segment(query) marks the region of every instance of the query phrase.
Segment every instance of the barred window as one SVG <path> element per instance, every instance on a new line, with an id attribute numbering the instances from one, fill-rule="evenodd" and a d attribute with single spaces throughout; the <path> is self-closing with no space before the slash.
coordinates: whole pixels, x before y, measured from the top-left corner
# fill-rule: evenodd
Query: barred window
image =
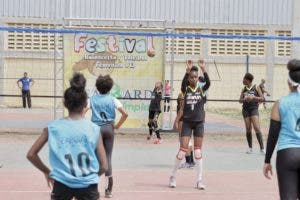
<path id="1" fill-rule="evenodd" d="M 188 38 L 184 37 L 186 38 L 175 38 L 174 41 L 174 54 L 181 55 L 187 54 L 188 55 L 200 55 L 201 51 L 201 39 L 199 38 Z M 166 52 L 167 54 L 171 54 L 172 50 L 172 38 L 168 37 L 167 39 L 166 37 Z M 176 33 L 198 33 L 201 31 L 199 30 L 177 30 Z"/>
<path id="2" fill-rule="evenodd" d="M 231 39 L 210 39 L 210 54 L 213 55 L 231 55 L 235 56 L 244 55 L 261 56 L 265 56 L 265 41 L 253 40 Z M 216 29 L 212 29 L 210 34 L 219 35 L 242 35 L 261 36 L 265 36 L 266 31 L 262 30 L 236 30 Z"/>
<path id="3" fill-rule="evenodd" d="M 277 40 L 275 46 L 275 48 L 276 56 L 281 57 L 287 57 L 291 56 L 291 41 L 289 41 Z M 276 31 L 276 36 L 291 36 L 291 31 Z"/>
<path id="4" fill-rule="evenodd" d="M 7 49 L 10 50 L 31 51 L 45 51 L 54 50 L 54 43 L 55 37 L 53 33 L 41 33 L 27 32 L 23 32 L 9 31 L 7 34 Z M 33 28 L 50 29 L 54 28 L 54 25 L 48 24 L 25 24 L 15 23 L 11 23 L 7 25 L 11 27 L 29 28 Z M 62 47 L 63 37 L 61 36 L 58 40 L 58 44 L 60 49 L 62 49 Z"/>

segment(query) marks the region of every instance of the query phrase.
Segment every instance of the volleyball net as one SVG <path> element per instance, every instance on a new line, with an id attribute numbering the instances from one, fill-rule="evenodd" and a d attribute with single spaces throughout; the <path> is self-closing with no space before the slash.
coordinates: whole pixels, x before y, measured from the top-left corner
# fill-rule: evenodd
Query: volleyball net
<path id="1" fill-rule="evenodd" d="M 82 72 L 87 79 L 87 91 L 90 96 L 96 93 L 95 82 L 99 75 L 110 75 L 114 81 L 114 86 L 111 93 L 122 101 L 124 108 L 128 111 L 130 116 L 125 125 L 130 128 L 145 128 L 148 116 L 148 110 L 152 92 L 156 82 L 161 81 L 164 85 L 166 80 L 169 80 L 172 88 L 171 92 L 170 111 L 164 109 L 164 103 L 162 103 L 162 113 L 163 129 L 171 129 L 172 121 L 176 114 L 176 100 L 186 68 L 186 61 L 191 59 L 196 66 L 199 59 L 205 59 L 207 70 L 212 82 L 208 92 L 208 109 L 223 108 L 240 108 L 238 100 L 242 87 L 242 80 L 245 73 L 250 71 L 255 77 L 254 83 L 259 84 L 262 79 L 266 80 L 265 88 L 272 95 L 265 100 L 272 101 L 287 93 L 288 89 L 286 82 L 287 78 L 287 71 L 285 66 L 292 54 L 292 43 L 300 40 L 300 37 L 292 37 L 290 31 L 276 31 L 276 35 L 268 36 L 266 32 L 261 30 L 236 30 L 214 29 L 208 32 L 200 30 L 161 29 L 157 30 L 128 29 L 124 30 L 93 28 L 86 29 L 83 25 L 79 28 L 58 27 L 53 25 L 36 25 L 12 24 L 0 27 L 0 67 L 0 104 L 5 108 L 22 107 L 21 93 L 16 83 L 26 71 L 29 77 L 34 78 L 35 84 L 31 87 L 32 105 L 36 108 L 46 108 L 53 109 L 55 118 L 61 116 L 63 112 L 62 98 L 64 89 L 69 86 L 68 81 L 74 72 Z"/>

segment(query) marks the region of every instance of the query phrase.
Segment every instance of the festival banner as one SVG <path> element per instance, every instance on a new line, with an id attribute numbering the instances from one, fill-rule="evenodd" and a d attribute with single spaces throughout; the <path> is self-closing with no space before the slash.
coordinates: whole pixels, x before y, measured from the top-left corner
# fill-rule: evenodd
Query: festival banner
<path id="1" fill-rule="evenodd" d="M 163 68 L 163 38 L 143 36 L 127 36 L 83 34 L 66 34 L 64 37 L 64 88 L 69 87 L 69 80 L 72 76 L 74 72 L 80 72 L 84 74 L 87 80 L 87 85 L 86 89 L 89 96 L 94 95 L 97 91 L 95 84 L 97 78 L 100 74 L 105 75 L 109 74 L 114 79 L 114 86 L 111 92 L 112 95 L 118 98 L 130 98 L 127 100 L 121 100 L 123 106 L 129 115 L 127 120 L 124 124 L 123 128 L 146 128 L 148 117 L 148 112 L 150 100 L 132 100 L 138 98 L 151 98 L 151 94 L 154 88 L 155 82 L 162 80 Z M 89 119 L 90 112 L 87 117 Z"/>

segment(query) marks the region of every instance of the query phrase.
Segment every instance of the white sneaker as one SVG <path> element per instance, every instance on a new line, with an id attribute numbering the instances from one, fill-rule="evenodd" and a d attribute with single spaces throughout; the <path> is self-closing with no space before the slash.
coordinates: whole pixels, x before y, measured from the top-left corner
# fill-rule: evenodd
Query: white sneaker
<path id="1" fill-rule="evenodd" d="M 252 154 L 253 152 L 252 148 L 249 148 L 246 152 L 246 154 Z"/>
<path id="2" fill-rule="evenodd" d="M 206 186 L 201 182 L 203 181 L 197 181 L 196 189 L 203 190 L 205 190 Z"/>
<path id="3" fill-rule="evenodd" d="M 176 188 L 176 181 L 175 177 L 171 176 L 169 180 L 169 187 L 172 188 Z"/>
<path id="4" fill-rule="evenodd" d="M 260 152 L 261 155 L 265 155 L 265 150 L 263 149 L 261 149 Z"/>

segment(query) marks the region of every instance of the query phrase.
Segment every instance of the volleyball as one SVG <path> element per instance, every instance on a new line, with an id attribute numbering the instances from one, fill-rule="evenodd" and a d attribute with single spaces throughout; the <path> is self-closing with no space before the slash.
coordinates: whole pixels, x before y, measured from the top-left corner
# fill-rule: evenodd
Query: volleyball
<path id="1" fill-rule="evenodd" d="M 155 50 L 149 50 L 148 49 L 147 54 L 149 57 L 154 57 L 155 55 Z"/>

